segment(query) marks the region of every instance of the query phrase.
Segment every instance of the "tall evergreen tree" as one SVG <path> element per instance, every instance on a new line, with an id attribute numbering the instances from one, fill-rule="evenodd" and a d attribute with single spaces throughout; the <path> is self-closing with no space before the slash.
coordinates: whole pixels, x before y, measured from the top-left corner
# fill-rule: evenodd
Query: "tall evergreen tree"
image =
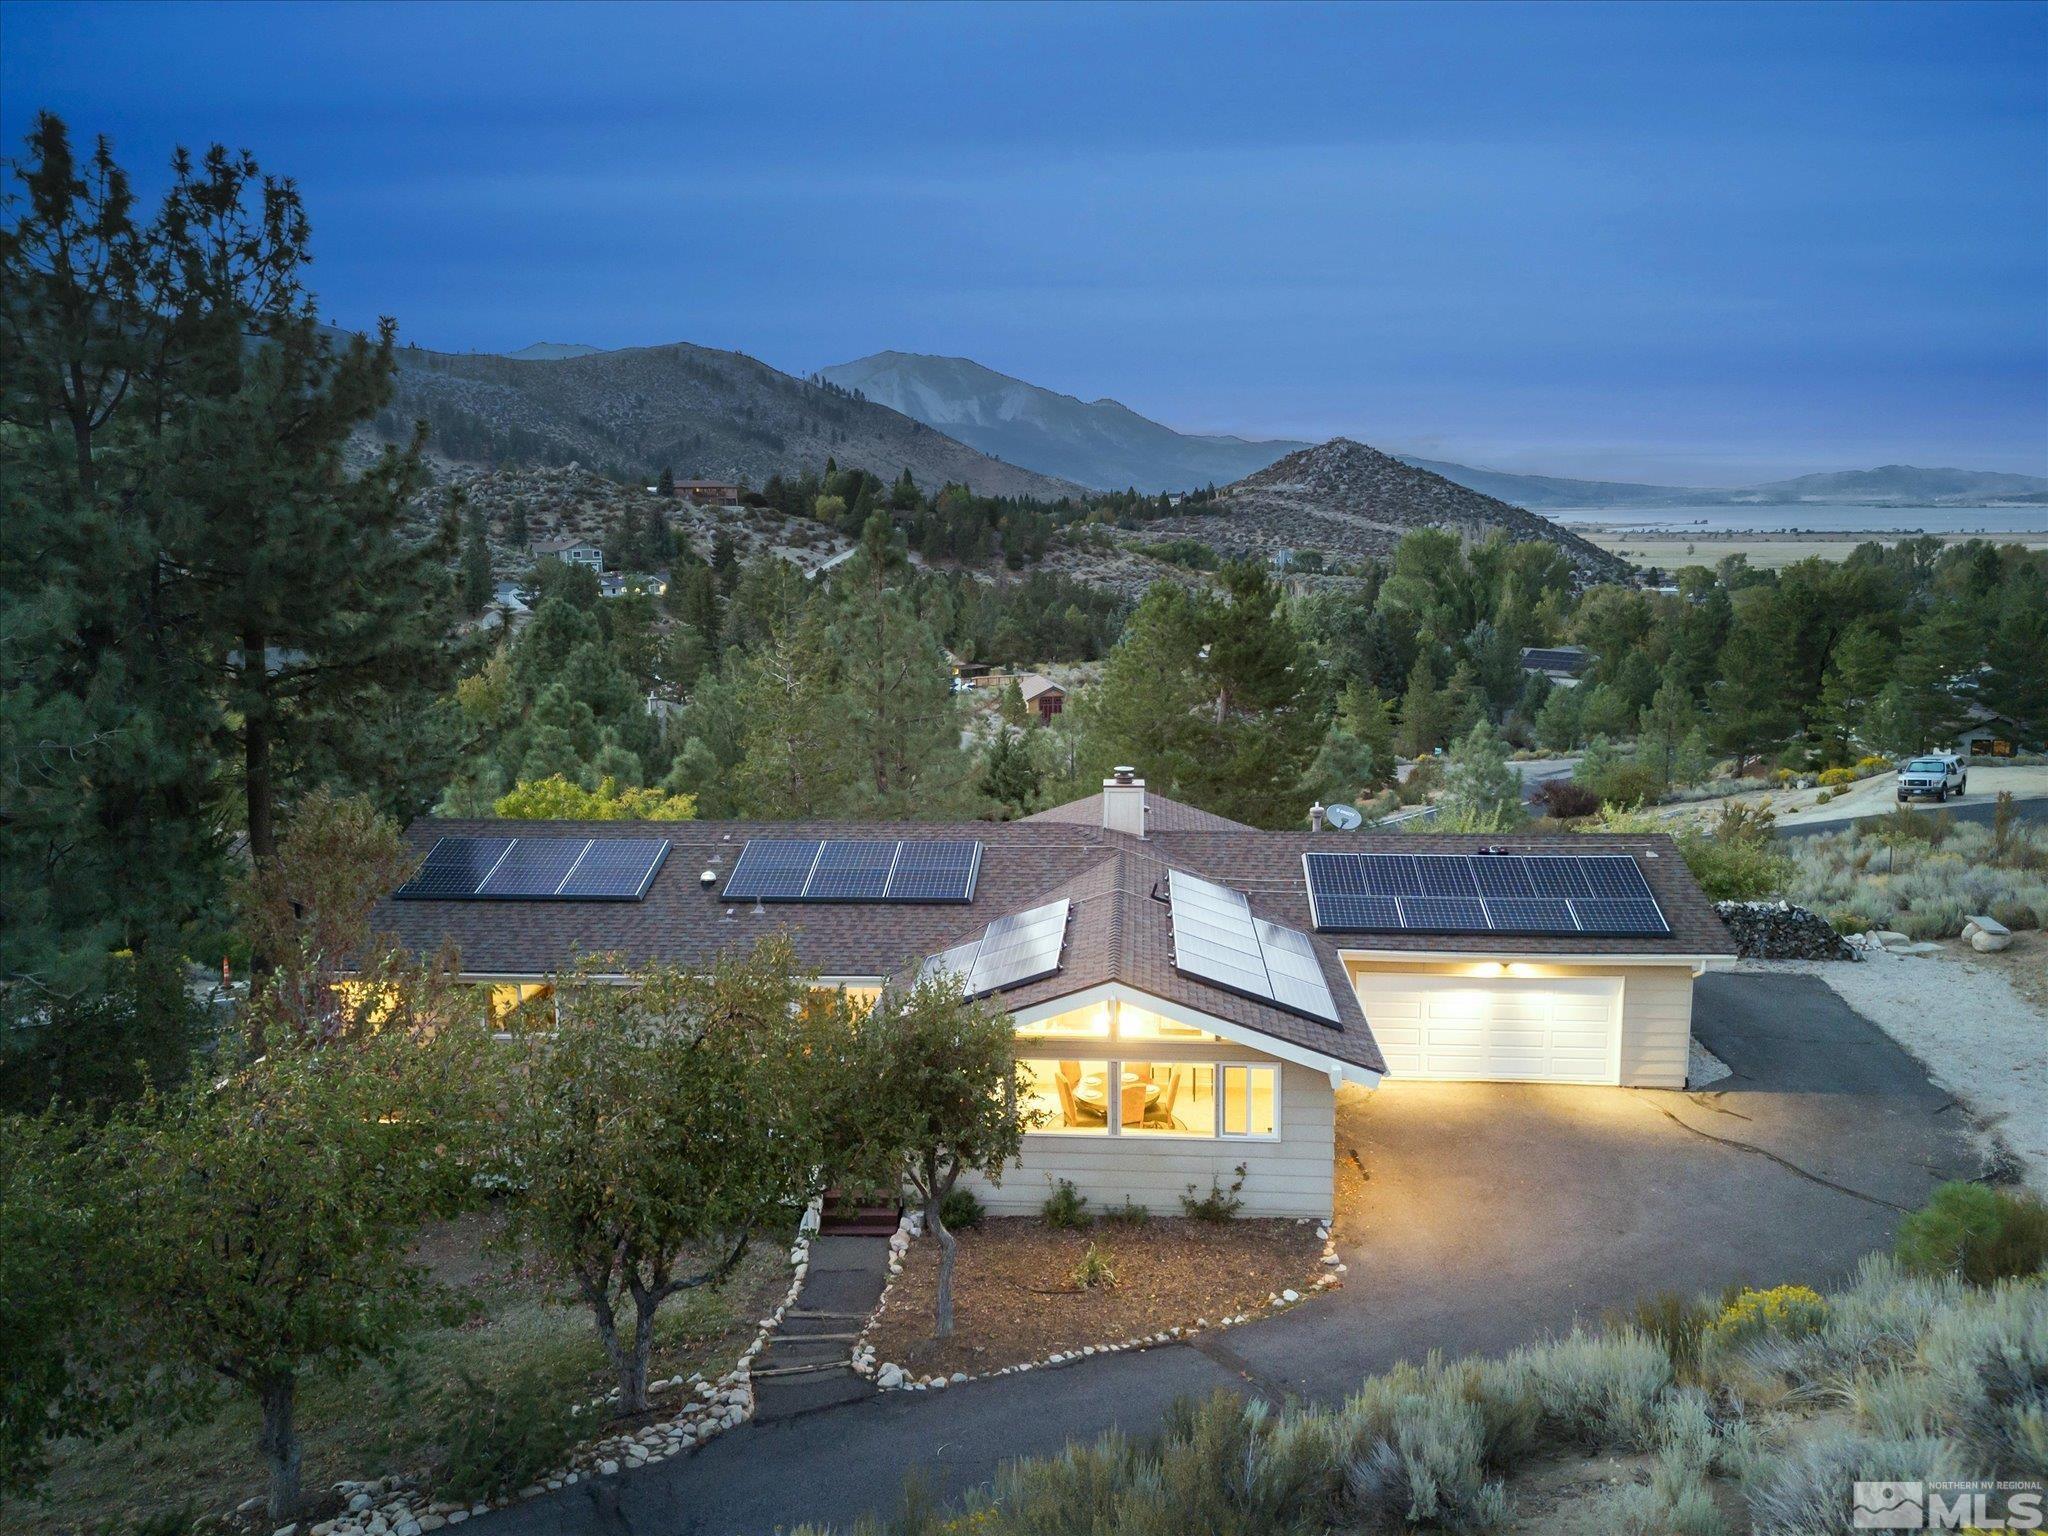
<path id="1" fill-rule="evenodd" d="M 461 573 L 463 606 L 470 615 L 479 615 L 488 606 L 496 590 L 484 517 L 480 506 L 469 502 L 463 507 L 464 547 Z"/>
<path id="2" fill-rule="evenodd" d="M 942 646 L 918 614 L 903 584 L 910 568 L 901 543 L 884 511 L 868 518 L 859 548 L 836 589 L 842 600 L 833 633 L 839 650 L 841 682 L 840 728 L 855 752 L 860 774 L 852 806 L 876 814 L 928 814 L 960 790 L 966 769 L 949 669 Z"/>

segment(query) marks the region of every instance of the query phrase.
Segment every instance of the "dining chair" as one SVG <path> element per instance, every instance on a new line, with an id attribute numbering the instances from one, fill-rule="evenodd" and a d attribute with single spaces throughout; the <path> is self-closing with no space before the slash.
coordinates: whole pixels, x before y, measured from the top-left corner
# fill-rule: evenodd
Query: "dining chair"
<path id="1" fill-rule="evenodd" d="M 1181 1069 L 1173 1069 L 1169 1071 L 1165 1088 L 1158 1102 L 1147 1115 L 1147 1122 L 1168 1126 L 1174 1125 L 1173 1111 L 1184 1075 Z"/>
<path id="2" fill-rule="evenodd" d="M 1141 1081 L 1133 1081 L 1122 1084 L 1120 1097 L 1121 1119 L 1124 1125 L 1137 1126 L 1144 1124 L 1146 1114 L 1147 1084 Z"/>

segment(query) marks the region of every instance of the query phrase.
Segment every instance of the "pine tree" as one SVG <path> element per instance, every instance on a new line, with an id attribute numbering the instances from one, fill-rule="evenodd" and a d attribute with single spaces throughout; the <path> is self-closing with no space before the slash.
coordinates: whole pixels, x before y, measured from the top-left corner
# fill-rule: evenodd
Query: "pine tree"
<path id="1" fill-rule="evenodd" d="M 1661 685 L 1651 702 L 1640 711 L 1639 736 L 1643 753 L 1658 772 L 1661 783 L 1668 785 L 1675 781 L 1681 744 L 1697 724 L 1698 713 L 1681 682 L 1673 675 Z"/>
<path id="2" fill-rule="evenodd" d="M 1767 592 L 1759 590 L 1746 594 L 1745 602 L 1735 617 L 1718 663 L 1721 675 L 1710 696 L 1713 727 L 1722 745 L 1742 759 L 1762 753 L 1782 742 L 1794 723 L 1783 692 L 1790 665 L 1790 643 Z"/>
<path id="3" fill-rule="evenodd" d="M 522 497 L 514 500 L 512 504 L 508 533 L 508 541 L 516 548 L 524 549 L 530 545 L 530 535 L 526 505 Z"/>
<path id="4" fill-rule="evenodd" d="M 1430 658 L 1424 654 L 1418 656 L 1411 673 L 1401 709 L 1400 744 L 1404 753 L 1411 757 L 1425 757 L 1443 743 L 1448 732 L 1451 708 L 1451 700 L 1438 685 Z"/>
<path id="5" fill-rule="evenodd" d="M 494 595 L 495 585 L 483 514 L 480 507 L 472 503 L 462 509 L 465 531 L 462 571 L 462 599 L 466 611 L 473 616 L 483 613 Z"/>
<path id="6" fill-rule="evenodd" d="M 1508 764 L 1506 746 L 1492 726 L 1483 720 L 1474 724 L 1452 749 L 1447 760 L 1442 812 L 1446 818 L 1475 827 L 1506 827 L 1522 820 L 1521 779 Z"/>
<path id="7" fill-rule="evenodd" d="M 2037 568 L 2021 566 L 2010 573 L 1999 596 L 1997 621 L 1990 650 L 1990 669 L 1983 686 L 1984 703 L 2032 730 L 2035 742 L 2048 732 L 2048 581 Z"/>
<path id="8" fill-rule="evenodd" d="M 836 712 L 839 731 L 854 749 L 860 768 L 852 806 L 876 815 L 931 814 L 960 790 L 966 770 L 950 676 L 943 649 L 900 585 L 910 569 L 901 543 L 884 512 L 877 512 L 866 522 L 858 554 L 847 563 L 834 633 L 841 665 L 841 699 Z"/>
<path id="9" fill-rule="evenodd" d="M 658 494 L 665 499 L 673 499 L 676 494 L 676 482 L 672 466 L 664 464 L 659 474 L 657 488 Z"/>

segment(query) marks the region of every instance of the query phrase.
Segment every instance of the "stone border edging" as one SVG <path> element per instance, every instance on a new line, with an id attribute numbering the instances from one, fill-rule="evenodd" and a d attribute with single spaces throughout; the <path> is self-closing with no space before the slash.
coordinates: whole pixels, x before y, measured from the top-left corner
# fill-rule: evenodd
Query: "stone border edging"
<path id="1" fill-rule="evenodd" d="M 1147 1335 L 1059 1351 L 1039 1359 L 1015 1363 L 977 1373 L 955 1372 L 948 1376 L 915 1377 L 902 1365 L 881 1361 L 869 1338 L 886 1309 L 895 1277 L 901 1274 L 908 1245 L 922 1230 L 922 1214 L 905 1212 L 890 1239 L 889 1281 L 876 1307 L 863 1326 L 851 1354 L 851 1369 L 873 1380 L 878 1391 L 940 1391 L 952 1385 L 1062 1366 L 1086 1358 L 1183 1342 L 1205 1331 L 1220 1331 L 1293 1306 L 1324 1290 L 1342 1286 L 1348 1269 L 1339 1256 L 1331 1221 L 1317 1221 L 1317 1234 L 1324 1241 L 1320 1262 L 1325 1268 L 1305 1293 L 1290 1288 L 1270 1295 L 1266 1311 L 1238 1313 L 1212 1322 L 1205 1318 Z M 1314 1218 L 1297 1218 L 1304 1223 Z"/>

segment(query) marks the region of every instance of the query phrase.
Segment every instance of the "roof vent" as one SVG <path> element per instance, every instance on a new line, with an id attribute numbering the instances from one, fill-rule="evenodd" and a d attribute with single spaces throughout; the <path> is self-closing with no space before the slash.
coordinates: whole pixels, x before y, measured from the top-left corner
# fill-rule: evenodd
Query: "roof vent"
<path id="1" fill-rule="evenodd" d="M 717 884 L 718 878 L 717 870 L 710 868 L 705 868 L 699 875 L 700 888 L 709 890 Z"/>

